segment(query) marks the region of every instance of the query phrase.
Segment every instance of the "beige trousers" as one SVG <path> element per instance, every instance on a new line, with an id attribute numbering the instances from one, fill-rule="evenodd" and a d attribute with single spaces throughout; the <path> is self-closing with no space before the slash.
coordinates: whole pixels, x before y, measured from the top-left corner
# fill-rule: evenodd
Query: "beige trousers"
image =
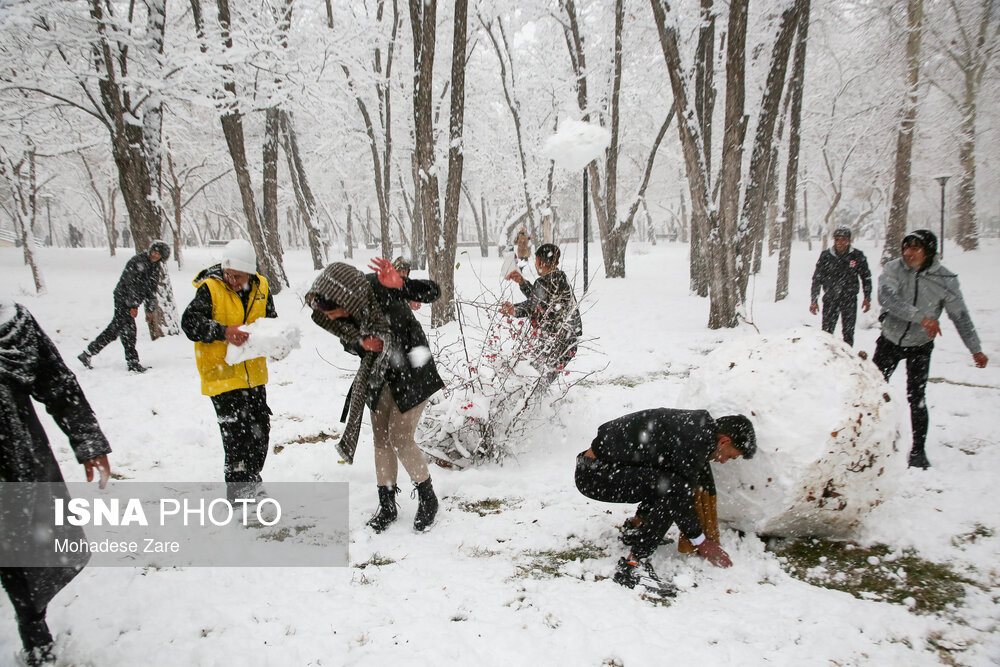
<path id="1" fill-rule="evenodd" d="M 371 415 L 374 445 L 374 454 L 377 484 L 381 486 L 395 486 L 399 459 L 414 485 L 429 479 L 429 470 L 423 453 L 415 443 L 414 438 L 415 430 L 427 402 L 426 400 L 404 413 L 400 412 L 392 396 L 391 390 L 386 384 L 382 390 L 377 408 Z"/>

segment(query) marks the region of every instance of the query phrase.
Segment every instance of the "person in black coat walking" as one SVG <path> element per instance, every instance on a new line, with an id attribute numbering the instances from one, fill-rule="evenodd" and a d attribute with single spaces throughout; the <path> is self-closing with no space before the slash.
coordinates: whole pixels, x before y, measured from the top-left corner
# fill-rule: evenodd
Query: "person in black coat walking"
<path id="1" fill-rule="evenodd" d="M 147 251 L 138 253 L 127 262 L 114 291 L 114 315 L 110 325 L 77 357 L 88 370 L 92 368 L 91 359 L 116 338 L 120 338 L 124 351 L 129 371 L 141 373 L 149 369 L 140 364 L 136 346 L 137 331 L 135 322 L 139 305 L 144 304 L 147 322 L 152 322 L 157 306 L 156 294 L 163 264 L 170 258 L 170 247 L 165 241 L 155 240 Z"/>
<path id="2" fill-rule="evenodd" d="M 426 336 L 413 314 L 412 302 L 431 303 L 440 297 L 440 288 L 434 281 L 402 277 L 389 259 L 374 258 L 370 267 L 375 272 L 362 276 L 371 291 L 372 307 L 368 307 L 369 298 L 364 285 L 354 285 L 353 281 L 362 279 L 351 266 L 333 264 L 314 282 L 306 301 L 314 310 L 313 321 L 339 336 L 346 330 L 361 332 L 359 338 L 342 340 L 345 350 L 362 357 L 379 356 L 370 375 L 366 372 L 355 380 L 365 391 L 365 400 L 371 411 L 379 508 L 367 524 L 377 532 L 383 532 L 398 516 L 396 503 L 398 463 L 402 463 L 415 488 L 419 501 L 413 527 L 422 532 L 433 523 L 438 506 L 424 454 L 415 443 L 414 432 L 429 398 L 444 386 L 431 354 Z M 342 420 L 348 416 L 350 396 Z"/>
<path id="3" fill-rule="evenodd" d="M 75 376 L 66 366 L 55 346 L 24 306 L 0 302 L 0 482 L 47 482 L 59 485 L 51 490 L 54 496 L 66 498 L 68 494 L 63 478 L 31 399 L 43 404 L 67 437 L 77 459 L 84 467 L 89 482 L 98 471 L 100 488 L 105 488 L 110 475 L 108 456 L 111 449 Z M 14 607 L 27 665 L 53 664 L 53 639 L 46 622 L 46 608 L 52 598 L 79 573 L 86 560 L 64 567 L 0 567 L 0 579 Z M 23 514 L 15 507 L 0 507 L 4 531 L 3 549 L 11 548 L 17 539 L 44 533 L 37 530 L 16 530 L 11 527 L 22 522 Z M 57 526 L 44 526 L 58 537 L 65 531 Z"/>
<path id="4" fill-rule="evenodd" d="M 834 334 L 838 319 L 842 321 L 842 338 L 848 345 L 853 346 L 857 312 L 857 298 L 860 282 L 863 292 L 862 311 L 867 313 L 871 306 L 872 280 L 866 257 L 862 251 L 851 247 L 851 229 L 842 226 L 833 233 L 833 247 L 821 252 L 812 277 L 810 312 L 815 315 L 818 311 L 818 301 L 821 287 L 823 292 L 822 330 Z"/>
<path id="5" fill-rule="evenodd" d="M 576 487 L 587 497 L 604 502 L 640 503 L 635 517 L 623 535 L 623 542 L 632 549 L 629 555 L 619 561 L 615 581 L 630 588 L 639 581 L 639 566 L 651 573 L 647 560 L 674 522 L 700 555 L 718 567 L 729 567 L 732 562 L 717 540 L 708 538 L 695 508 L 695 490 L 699 487 L 715 491 L 709 461 L 723 463 L 736 458 L 752 458 L 756 450 L 755 432 L 751 423 L 744 415 L 731 415 L 713 419 L 707 411 L 660 408 L 635 412 L 602 424 L 589 449 L 577 456 L 575 478 Z"/>

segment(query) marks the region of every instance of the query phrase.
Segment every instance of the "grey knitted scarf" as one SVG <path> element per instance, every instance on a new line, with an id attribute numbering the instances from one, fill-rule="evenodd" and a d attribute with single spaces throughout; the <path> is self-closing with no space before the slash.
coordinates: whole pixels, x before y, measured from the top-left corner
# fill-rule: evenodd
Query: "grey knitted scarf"
<path id="1" fill-rule="evenodd" d="M 367 336 L 376 336 L 384 341 L 383 353 L 379 354 L 366 352 L 361 354 L 361 362 L 353 383 L 349 400 L 349 414 L 344 431 L 336 446 L 338 452 L 348 464 L 352 464 L 357 445 L 366 397 L 369 390 L 379 387 L 383 384 L 387 360 L 386 352 L 390 349 L 391 341 L 388 322 L 376 300 L 374 291 L 362 272 L 348 264 L 337 262 L 327 266 L 314 282 L 306 296 L 306 303 L 318 296 L 348 311 L 350 318 L 329 319 L 322 311 L 312 311 L 312 319 L 319 326 L 338 337 L 347 348 L 354 349 Z"/>

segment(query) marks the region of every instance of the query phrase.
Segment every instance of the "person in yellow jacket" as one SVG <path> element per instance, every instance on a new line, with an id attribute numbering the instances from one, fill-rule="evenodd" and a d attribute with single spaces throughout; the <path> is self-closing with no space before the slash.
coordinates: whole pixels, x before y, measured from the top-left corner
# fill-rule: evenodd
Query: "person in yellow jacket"
<path id="1" fill-rule="evenodd" d="M 182 330 L 194 342 L 196 363 L 201 379 L 202 393 L 210 397 L 217 413 L 225 456 L 224 473 L 229 499 L 254 498 L 261 490 L 261 473 L 268 450 L 271 412 L 267 404 L 265 386 L 268 378 L 266 358 L 259 357 L 232 365 L 225 363 L 228 345 L 242 346 L 251 335 L 239 328 L 262 317 L 277 317 L 267 280 L 256 272 L 257 260 L 252 246 L 245 240 L 233 240 L 225 247 L 221 263 L 209 267 L 198 274 L 193 282 L 198 290 L 182 316 Z"/>

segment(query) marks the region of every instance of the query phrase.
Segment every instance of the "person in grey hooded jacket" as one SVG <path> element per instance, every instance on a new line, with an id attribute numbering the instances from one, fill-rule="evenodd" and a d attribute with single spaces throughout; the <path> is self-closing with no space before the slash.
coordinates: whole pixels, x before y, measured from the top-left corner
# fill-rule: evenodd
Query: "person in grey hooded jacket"
<path id="1" fill-rule="evenodd" d="M 925 395 L 934 338 L 942 334 L 939 321 L 942 311 L 946 312 L 955 325 L 963 342 L 970 352 L 977 367 L 984 368 L 989 359 L 982 351 L 979 339 L 961 292 L 957 275 L 940 264 L 936 257 L 938 244 L 936 236 L 930 230 L 917 230 L 908 234 L 902 241 L 902 257 L 886 264 L 879 279 L 878 299 L 882 309 L 879 319 L 883 326 L 872 360 L 888 381 L 901 360 L 906 359 L 907 375 L 907 396 L 910 407 L 913 436 L 913 445 L 909 458 L 909 466 L 927 469 L 930 465 L 925 452 L 925 444 L 929 421 Z"/>

